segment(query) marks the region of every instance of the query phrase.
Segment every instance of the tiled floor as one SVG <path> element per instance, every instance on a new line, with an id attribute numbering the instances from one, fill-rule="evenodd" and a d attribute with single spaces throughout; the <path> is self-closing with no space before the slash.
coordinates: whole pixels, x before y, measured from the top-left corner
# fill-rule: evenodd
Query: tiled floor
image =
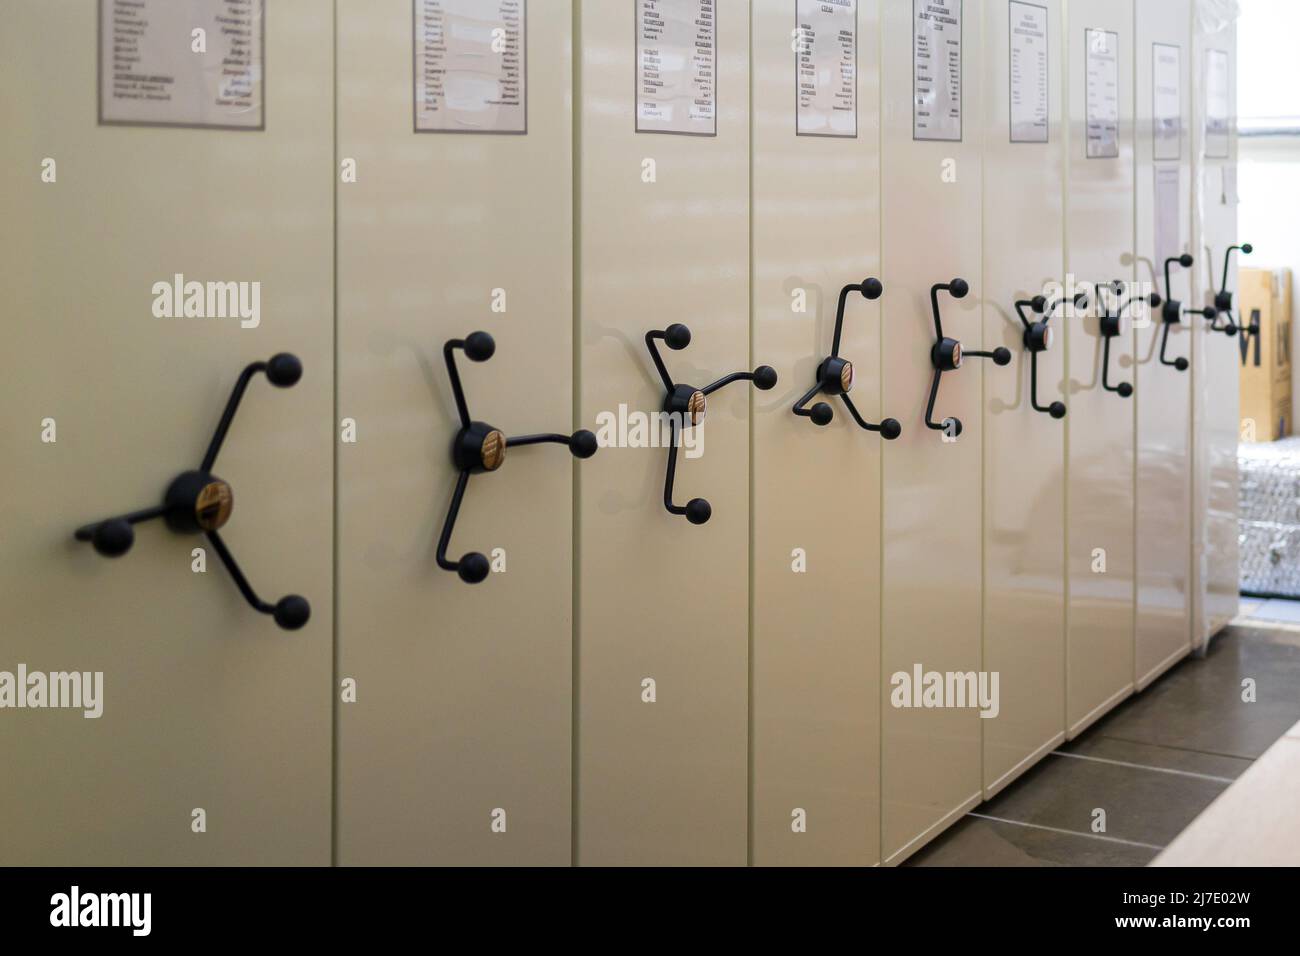
<path id="1" fill-rule="evenodd" d="M 1062 746 L 989 802 L 984 803 L 907 861 L 907 865 L 960 866 L 1145 865 L 1268 747 L 1300 719 L 1300 602 L 1242 600 L 1242 616 L 1212 642 L 1205 659 L 1189 658 L 1071 742 Z M 1256 680 L 1257 702 L 1242 702 L 1242 680 L 1248 677 Z M 1105 832 L 1092 832 L 1097 810 L 1105 811 Z"/>

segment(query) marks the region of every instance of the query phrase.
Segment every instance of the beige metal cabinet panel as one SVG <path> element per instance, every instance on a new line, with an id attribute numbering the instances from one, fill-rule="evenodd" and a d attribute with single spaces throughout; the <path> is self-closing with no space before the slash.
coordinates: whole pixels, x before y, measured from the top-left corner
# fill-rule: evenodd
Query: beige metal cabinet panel
<path id="1" fill-rule="evenodd" d="M 933 372 L 930 356 L 935 337 L 930 304 L 930 287 L 959 277 L 969 282 L 970 294 L 960 301 L 939 293 L 945 334 L 962 340 L 967 350 L 979 349 L 981 337 L 981 225 L 982 221 L 981 22 L 978 4 L 968 3 L 963 20 L 963 138 L 961 142 L 913 140 L 913 4 L 900 2 L 882 5 L 882 279 L 888 291 L 883 302 L 883 407 L 902 423 L 902 437 L 883 454 L 882 745 L 882 857 L 891 864 L 909 855 L 981 798 L 981 721 L 975 708 L 900 708 L 891 703 L 894 674 L 912 675 L 917 664 L 925 671 L 978 672 L 981 667 L 982 466 L 981 384 L 984 374 L 1010 373 L 981 360 L 968 359 L 960 370 L 944 374 L 934 417 L 963 419 L 965 433 L 953 443 L 923 424 Z"/>
<path id="2" fill-rule="evenodd" d="M 444 342 L 483 329 L 496 338 L 496 353 L 483 363 L 456 356 L 471 415 L 513 435 L 572 431 L 571 17 L 568 3 L 529 3 L 525 31 L 527 134 L 415 133 L 412 122 L 412 5 L 404 0 L 347 0 L 339 5 L 338 161 L 357 160 L 357 182 L 338 185 L 339 416 L 356 422 L 356 441 L 339 445 L 339 677 L 356 681 L 356 702 L 338 705 L 338 860 L 345 864 L 568 864 L 571 858 L 572 458 L 560 445 L 511 448 L 501 470 L 471 478 L 447 556 L 454 560 L 473 550 L 491 556 L 497 570 L 472 586 L 435 564 L 436 547 L 457 475 L 449 454 L 459 423 L 442 351 Z M 448 29 L 491 30 L 492 20 Z"/>
<path id="3" fill-rule="evenodd" d="M 1065 655 L 1065 422 L 1035 409 L 1066 401 L 1064 327 L 1076 322 L 1073 306 L 1063 305 L 1063 248 L 1064 146 L 1061 119 L 1061 3 L 1053 0 L 1031 4 L 995 0 L 984 4 L 984 241 L 983 312 L 985 348 L 1004 346 L 1014 355 L 1011 367 L 986 370 L 981 437 L 984 445 L 984 670 L 999 673 L 999 710 L 983 721 L 983 777 L 986 797 L 1003 787 L 1064 737 Z M 1051 347 L 1037 354 L 1037 397 L 1033 396 L 1032 357 L 1015 303 L 1046 295 Z M 1038 112 L 1040 94 L 1045 128 L 1024 121 Z M 1045 317 L 1023 308 L 1031 324 Z M 1012 30 L 1017 54 L 1012 62 Z"/>
<path id="4" fill-rule="evenodd" d="M 1133 690 L 1134 618 L 1134 469 L 1135 399 L 1105 388 L 1134 383 L 1132 321 L 1110 341 L 1109 369 L 1098 310 L 1095 306 L 1065 325 L 1069 381 L 1067 436 L 1067 552 L 1068 578 L 1066 720 L 1069 736 L 1080 732 Z M 1096 0 L 1085 5 L 1069 3 L 1065 50 L 1069 113 L 1065 235 L 1067 275 L 1077 283 L 1092 285 L 1119 280 L 1131 284 L 1136 276 L 1132 258 L 1134 230 L 1133 0 Z M 1088 128 L 1089 40 L 1105 45 L 1094 51 L 1094 80 L 1109 81 L 1102 63 L 1114 60 L 1116 121 L 1114 145 L 1099 135 L 1090 156 Z M 1102 90 L 1094 86 L 1094 114 L 1104 115 Z M 1117 308 L 1129 297 L 1127 292 L 1113 302 Z"/>
<path id="5" fill-rule="evenodd" d="M 1193 549 L 1195 588 L 1193 644 L 1202 645 L 1238 614 L 1240 588 L 1238 447 L 1240 420 L 1240 338 L 1211 330 L 1210 324 L 1201 320 L 1195 368 L 1194 408 Z M 1250 242 L 1250 237 L 1238 235 L 1235 188 L 1236 166 L 1236 27 L 1229 21 L 1214 32 L 1196 32 L 1192 80 L 1199 107 L 1193 128 L 1194 210 L 1200 260 L 1194 273 L 1196 305 L 1214 305 L 1216 294 L 1223 290 L 1225 257 L 1231 246 Z M 1226 134 L 1207 137 L 1202 115 L 1210 98 L 1208 58 L 1226 65 L 1228 121 Z M 1226 292 L 1233 295 L 1231 321 L 1240 321 L 1237 271 L 1243 253 L 1234 250 L 1228 260 Z"/>
<path id="6" fill-rule="evenodd" d="M 677 502 L 703 496 L 714 506 L 711 521 L 697 526 L 664 510 L 665 451 L 663 447 L 604 447 L 579 473 L 576 704 L 576 858 L 580 864 L 745 864 L 747 856 L 749 432 L 751 397 L 750 385 L 734 384 L 709 398 L 702 455 L 678 458 Z M 681 321 L 694 335 L 688 349 L 660 351 L 675 380 L 700 386 L 764 360 L 749 354 L 749 3 L 719 3 L 716 18 L 716 136 L 636 133 L 636 3 L 587 2 L 578 4 L 576 44 L 578 59 L 578 419 L 593 428 L 601 415 L 660 412 L 665 392 L 644 344 L 645 333 Z"/>
<path id="7" fill-rule="evenodd" d="M 792 404 L 816 384 L 819 365 L 831 352 L 840 289 L 879 274 L 878 2 L 861 0 L 837 22 L 803 17 L 815 29 L 799 58 L 790 48 L 795 5 L 787 0 L 760 0 L 753 5 L 753 273 L 754 355 L 773 364 L 781 377 L 775 390 L 755 397 L 753 465 L 754 523 L 754 591 L 752 685 L 752 860 L 759 865 L 864 865 L 879 860 L 879 759 L 880 457 L 890 451 L 879 434 L 861 429 L 839 397 L 819 395 L 835 416 L 825 428 L 792 413 Z M 856 64 L 856 136 L 796 135 L 796 60 L 823 65 L 827 47 Z M 840 354 L 852 362 L 851 400 L 870 424 L 881 421 L 879 303 L 853 291 L 846 302 Z M 844 50 L 844 35 L 829 34 L 827 25 L 853 36 L 855 49 Z M 841 76 L 818 73 L 815 83 L 839 85 Z"/>
<path id="8" fill-rule="evenodd" d="M 102 717 L 86 720 L 78 709 L 12 710 L 0 715 L 0 861 L 28 865 L 325 865 L 330 859 L 332 600 L 332 273 L 331 216 L 333 21 L 329 5 L 302 0 L 268 3 L 265 24 L 265 131 L 96 125 L 96 3 L 7 2 L 0 51 L 8 91 L 2 109 L 0 204 L 5 210 L 0 276 L 5 292 L 2 453 L 6 464 L 0 551 L 0 669 L 102 672 Z M 137 525 L 133 550 L 110 561 L 72 538 L 77 526 L 159 503 L 173 477 L 198 465 L 242 367 L 281 351 L 293 352 L 305 368 L 301 382 L 282 390 L 254 377 L 217 462 L 217 473 L 233 486 L 235 507 L 222 536 L 263 598 L 303 594 L 313 609 L 305 628 L 286 632 L 248 606 L 204 537 L 173 534 L 160 520 Z M 155 318 L 155 282 L 171 283 L 178 272 L 188 281 L 261 283 L 257 318 Z M 192 548 L 206 547 L 206 572 L 192 571 Z M 40 440 L 46 418 L 55 420 L 55 443 Z M 41 181 L 45 159 L 54 160 L 55 181 Z M 194 832 L 196 810 L 205 811 L 206 832 Z"/>
<path id="9" fill-rule="evenodd" d="M 1140 690 L 1188 652 L 1190 647 L 1191 567 L 1191 402 L 1193 375 L 1160 363 L 1162 331 L 1159 310 L 1152 310 L 1150 323 L 1136 323 L 1136 551 L 1137 571 L 1135 681 Z M 1190 9 L 1188 0 L 1144 0 L 1135 6 L 1136 42 L 1135 100 L 1137 121 L 1136 240 L 1138 279 L 1159 283 L 1160 294 L 1191 307 L 1191 271 L 1171 265 L 1171 296 L 1167 296 L 1163 281 L 1163 258 L 1192 252 L 1190 228 Z M 1155 96 L 1154 83 L 1156 43 L 1162 52 L 1177 49 L 1180 131 L 1171 140 L 1170 159 L 1155 159 Z M 1201 317 L 1187 316 L 1170 330 L 1167 358 L 1191 358 L 1202 337 L 1192 332 L 1200 327 Z M 1177 231 L 1163 255 L 1157 249 L 1158 219 L 1163 211 L 1171 222 L 1176 217 Z M 1164 203 L 1157 203 L 1157 177 L 1177 175 Z"/>

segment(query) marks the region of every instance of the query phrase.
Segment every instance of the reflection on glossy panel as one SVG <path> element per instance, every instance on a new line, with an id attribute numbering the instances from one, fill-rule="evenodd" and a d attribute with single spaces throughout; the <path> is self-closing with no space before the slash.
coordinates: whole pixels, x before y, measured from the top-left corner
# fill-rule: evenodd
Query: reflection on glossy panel
<path id="1" fill-rule="evenodd" d="M 571 23 L 566 9 L 540 17 L 531 3 L 526 33 L 528 130 L 527 135 L 420 132 L 412 130 L 412 5 L 406 0 L 347 0 L 338 7 L 338 151 L 357 160 L 357 181 L 338 186 L 338 293 L 339 417 L 356 422 L 356 440 L 339 447 L 339 675 L 356 682 L 356 701 L 338 707 L 338 859 L 342 864 L 567 865 L 571 858 L 572 457 L 559 447 L 506 447 L 500 436 L 573 431 L 571 372 Z M 470 443 L 452 444 L 465 434 L 443 347 L 450 346 L 472 420 L 492 425 L 473 450 L 486 471 L 469 482 L 448 540 L 439 541 Z"/>
<path id="2" fill-rule="evenodd" d="M 657 427 L 642 442 L 636 429 L 615 429 L 625 447 L 603 447 L 578 476 L 576 851 L 579 864 L 744 864 L 747 857 L 747 754 L 749 487 L 749 414 L 772 394 L 734 386 L 709 396 L 706 421 L 679 438 L 701 443 L 679 456 L 677 486 L 690 497 L 704 497 L 714 505 L 708 523 L 695 525 L 664 509 L 665 453 Z M 665 388 L 647 350 L 644 334 L 680 321 L 691 330 L 690 348 L 667 353 L 674 380 L 704 385 L 731 371 L 762 365 L 764 355 L 751 355 L 749 336 L 749 3 L 723 3 L 716 21 L 716 136 L 635 132 L 636 4 L 587 0 L 578 5 L 576 45 L 580 62 L 577 110 L 579 152 L 578 421 L 585 427 L 659 413 Z"/>
<path id="3" fill-rule="evenodd" d="M 913 5 L 909 3 L 882 4 L 882 237 L 882 279 L 888 292 L 882 303 L 883 407 L 902 424 L 902 436 L 883 454 L 882 745 L 882 858 L 897 863 L 981 798 L 981 721 L 975 708 L 900 708 L 890 703 L 891 677 L 915 670 L 976 672 L 981 668 L 982 456 L 981 378 L 985 375 L 1010 374 L 1010 370 L 977 360 L 943 376 L 935 416 L 961 418 L 966 426 L 959 440 L 925 425 L 926 410 L 935 372 L 931 354 L 935 341 L 931 287 L 960 277 L 970 286 L 964 299 L 938 292 L 944 333 L 978 351 L 981 341 L 981 154 L 983 134 L 978 118 L 982 75 L 978 8 L 968 3 L 963 32 L 964 138 L 961 142 L 913 140 Z"/>
<path id="4" fill-rule="evenodd" d="M 1064 132 L 1060 119 L 1062 3 L 1052 0 L 1042 5 L 995 3 L 984 5 L 985 68 L 984 295 L 983 311 L 985 347 L 1006 346 L 1015 358 L 1007 371 L 987 370 L 984 385 L 984 569 L 983 668 L 1000 673 L 998 716 L 983 720 L 983 787 L 990 796 L 1063 738 L 1065 681 L 1064 534 L 1065 417 L 1073 414 L 1064 385 L 1065 326 L 1079 321 L 1074 301 L 1063 285 Z M 1016 30 L 1014 102 L 1028 102 L 1042 88 L 1047 112 L 1045 141 L 1018 126 L 1013 142 L 1011 28 Z"/>
<path id="5" fill-rule="evenodd" d="M 30 865 L 327 865 L 330 859 L 332 603 L 332 280 L 331 109 L 333 22 L 329 6 L 305 0 L 266 3 L 265 59 L 276 76 L 296 79 L 267 85 L 265 130 L 95 125 L 97 3 L 53 4 L 23 0 L 5 4 L 0 49 L 7 84 L 0 196 L 5 215 L 0 262 L 6 317 L 3 357 L 5 494 L 0 497 L 0 669 L 101 673 L 97 719 L 73 711 L 24 708 L 0 716 L 0 862 Z M 171 489 L 169 520 L 137 523 L 130 552 L 108 560 L 73 538 L 74 527 L 132 508 L 160 504 L 177 474 L 200 464 L 243 370 L 282 351 L 295 355 L 270 371 L 282 391 L 252 366 L 245 402 L 220 448 L 219 479 L 191 474 Z M 242 594 L 223 559 L 232 555 L 270 612 L 282 594 L 297 593 L 311 604 L 281 604 L 282 629 Z M 218 307 L 206 316 L 210 283 L 234 283 L 248 309 L 236 318 Z M 197 309 L 157 298 L 180 281 L 203 283 Z M 119 526 L 97 542 L 112 553 L 131 541 Z M 137 39 L 147 57 L 166 44 L 148 29 Z M 53 181 L 41 181 L 41 157 L 55 160 Z M 49 418 L 55 441 L 41 442 L 39 424 Z"/>
<path id="6" fill-rule="evenodd" d="M 1136 59 L 1136 262 L 1139 280 L 1150 282 L 1163 301 L 1151 310 L 1150 323 L 1136 323 L 1136 394 L 1137 409 L 1136 548 L 1137 590 L 1134 680 L 1140 689 L 1187 653 L 1190 646 L 1191 504 L 1191 356 L 1200 343 L 1201 317 L 1184 313 L 1191 305 L 1191 269 L 1195 267 L 1190 230 L 1190 0 L 1145 0 L 1135 5 Z"/>
<path id="7" fill-rule="evenodd" d="M 1067 324 L 1068 381 L 1067 554 L 1068 578 L 1066 732 L 1076 735 L 1132 690 L 1134 633 L 1134 430 L 1136 404 L 1132 320 L 1141 305 L 1132 257 L 1134 231 L 1133 0 L 1097 0 L 1085 9 L 1069 4 L 1065 51 L 1070 119 L 1067 159 L 1066 232 L 1067 277 L 1093 291 L 1091 308 Z M 1113 144 L 1090 141 L 1087 123 L 1090 102 L 1097 112 L 1104 101 L 1095 84 L 1109 75 L 1115 79 L 1116 138 Z M 1090 98 L 1088 77 L 1095 83 Z"/>
<path id="8" fill-rule="evenodd" d="M 880 399 L 880 300 L 868 278 L 879 274 L 878 3 L 859 2 L 856 21 L 835 26 L 855 36 L 857 136 L 796 136 L 796 57 L 790 46 L 791 2 L 764 0 L 753 5 L 753 77 L 754 355 L 775 362 L 781 380 L 774 391 L 754 400 L 754 595 L 752 684 L 753 774 L 752 855 L 756 865 L 871 865 L 879 861 L 879 472 L 881 456 L 897 450 L 897 443 L 859 425 L 845 397 L 870 426 L 889 416 Z M 817 388 L 835 344 L 835 318 L 842 308 L 844 319 L 828 391 Z M 808 417 L 794 415 L 792 407 L 812 389 Z"/>
<path id="9" fill-rule="evenodd" d="M 1236 175 L 1235 113 L 1229 116 L 1228 133 L 1220 139 L 1207 141 L 1204 124 L 1195 123 L 1193 160 L 1197 173 L 1193 180 L 1200 192 L 1194 206 L 1201 211 L 1195 245 L 1202 259 L 1194 273 L 1194 305 L 1216 305 L 1223 310 L 1215 323 L 1202 323 L 1201 347 L 1196 350 L 1194 399 L 1195 471 L 1193 481 L 1193 564 L 1196 581 L 1192 638 L 1194 646 L 1206 641 L 1237 615 L 1239 599 L 1239 501 L 1237 450 L 1240 422 L 1240 383 L 1239 336 L 1213 330 L 1213 326 L 1228 329 L 1240 323 L 1237 268 L 1250 263 L 1252 237 L 1238 234 L 1236 201 L 1231 189 Z M 1228 108 L 1236 102 L 1236 37 L 1234 24 L 1193 21 L 1196 58 L 1192 71 L 1201 110 L 1211 97 L 1211 66 L 1224 66 Z M 1218 28 L 1211 32 L 1200 32 L 1207 26 Z"/>

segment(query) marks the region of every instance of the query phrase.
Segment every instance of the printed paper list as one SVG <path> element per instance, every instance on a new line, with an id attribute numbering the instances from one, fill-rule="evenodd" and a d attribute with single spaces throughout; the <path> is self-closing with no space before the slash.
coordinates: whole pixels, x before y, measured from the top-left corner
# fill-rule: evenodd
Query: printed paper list
<path id="1" fill-rule="evenodd" d="M 526 49 L 524 0 L 414 0 L 415 93 L 415 127 L 417 131 L 522 133 L 526 131 Z"/>
<path id="2" fill-rule="evenodd" d="M 853 137 L 857 135 L 856 99 L 857 69 L 856 29 L 857 17 L 856 0 L 798 0 L 796 14 L 797 132 L 802 135 L 816 135 Z"/>
<path id="3" fill-rule="evenodd" d="M 103 122 L 261 128 L 263 123 L 263 69 L 262 56 L 263 0 L 100 0 L 100 115 Z"/>
<path id="4" fill-rule="evenodd" d="M 640 132 L 662 132 L 713 135 L 716 131 L 716 0 L 636 0 L 637 19 L 636 130 Z"/>

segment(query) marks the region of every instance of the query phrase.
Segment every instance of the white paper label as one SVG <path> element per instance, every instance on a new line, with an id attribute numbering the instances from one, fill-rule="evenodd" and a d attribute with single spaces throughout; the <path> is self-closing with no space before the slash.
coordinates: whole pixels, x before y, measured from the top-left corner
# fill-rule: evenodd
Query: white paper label
<path id="1" fill-rule="evenodd" d="M 1222 205 L 1234 206 L 1239 205 L 1238 179 L 1236 166 L 1231 164 L 1225 164 L 1220 167 L 1222 171 Z"/>
<path id="2" fill-rule="evenodd" d="M 106 124 L 172 125 L 246 129 L 263 129 L 263 56 L 264 0 L 99 0 L 99 119 Z"/>
<path id="3" fill-rule="evenodd" d="M 1227 51 L 1211 49 L 1206 52 L 1205 71 L 1206 110 L 1205 117 L 1205 155 L 1210 158 L 1228 158 L 1230 154 L 1229 134 L 1230 118 L 1229 75 L 1229 57 Z"/>
<path id="4" fill-rule="evenodd" d="M 1155 160 L 1178 160 L 1181 153 L 1181 49 L 1174 45 L 1155 43 L 1153 47 L 1152 107 L 1154 144 L 1153 155 Z"/>
<path id="5" fill-rule="evenodd" d="M 1180 182 L 1181 166 L 1173 164 L 1154 166 L 1154 247 L 1156 269 L 1160 269 L 1167 258 L 1181 255 L 1181 217 Z"/>
<path id="6" fill-rule="evenodd" d="M 1009 5 L 1009 31 L 1010 131 L 1012 143 L 1047 143 L 1049 136 L 1048 8 L 1034 4 L 1012 0 Z"/>
<path id="7" fill-rule="evenodd" d="M 526 133 L 527 129 L 526 76 L 526 0 L 414 0 L 414 123 L 416 132 Z"/>
<path id="8" fill-rule="evenodd" d="M 1119 130 L 1120 110 L 1118 51 L 1119 33 L 1095 29 L 1085 29 L 1086 66 L 1086 158 L 1117 158 L 1119 154 Z"/>
<path id="9" fill-rule="evenodd" d="M 716 0 L 636 0 L 636 131 L 716 135 Z"/>
<path id="10" fill-rule="evenodd" d="M 797 135 L 856 137 L 857 133 L 857 0 L 797 0 L 795 36 L 797 91 Z"/>
<path id="11" fill-rule="evenodd" d="M 914 25 L 914 46 L 913 50 L 914 80 L 913 137 L 917 140 L 960 141 L 962 137 L 962 0 L 913 0 Z"/>

